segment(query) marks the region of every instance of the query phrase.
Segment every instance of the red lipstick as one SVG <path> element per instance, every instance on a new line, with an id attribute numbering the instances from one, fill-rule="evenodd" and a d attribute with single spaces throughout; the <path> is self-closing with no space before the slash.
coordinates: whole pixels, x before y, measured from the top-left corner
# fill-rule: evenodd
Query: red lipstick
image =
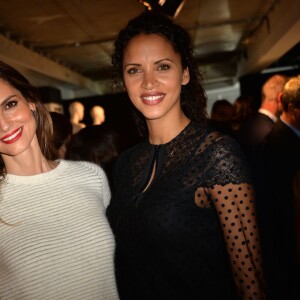
<path id="1" fill-rule="evenodd" d="M 21 136 L 22 135 L 23 127 L 21 127 L 19 128 L 14 130 L 10 133 L 1 138 L 1 142 L 6 143 L 4 144 L 9 144 L 13 143 L 18 140 Z"/>

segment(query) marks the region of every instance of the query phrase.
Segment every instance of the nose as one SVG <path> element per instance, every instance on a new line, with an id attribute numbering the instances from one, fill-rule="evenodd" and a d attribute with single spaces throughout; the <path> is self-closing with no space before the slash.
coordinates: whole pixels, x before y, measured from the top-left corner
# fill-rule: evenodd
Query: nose
<path id="1" fill-rule="evenodd" d="M 0 118 L 0 131 L 5 132 L 9 131 L 11 128 L 11 122 L 8 118 L 3 115 L 1 115 Z"/>
<path id="2" fill-rule="evenodd" d="M 151 73 L 153 72 L 144 72 L 143 80 L 142 84 L 142 88 L 149 90 L 153 89 L 153 88 L 155 84 L 155 78 L 154 74 Z"/>

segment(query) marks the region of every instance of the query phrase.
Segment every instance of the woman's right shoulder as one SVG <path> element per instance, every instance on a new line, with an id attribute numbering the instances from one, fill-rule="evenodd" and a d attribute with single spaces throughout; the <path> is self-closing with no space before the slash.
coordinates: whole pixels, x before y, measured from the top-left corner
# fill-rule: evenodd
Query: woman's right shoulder
<path id="1" fill-rule="evenodd" d="M 130 166 L 134 164 L 138 157 L 143 156 L 142 153 L 146 151 L 148 145 L 147 140 L 145 140 L 138 143 L 131 147 L 124 150 L 120 153 L 113 166 L 114 174 L 120 174 L 120 173 L 124 174 L 123 172 L 126 170 L 130 169 Z"/>
<path id="2" fill-rule="evenodd" d="M 142 150 L 143 152 L 146 146 L 147 148 L 147 140 L 143 140 L 138 143 L 122 151 L 119 155 L 118 160 L 127 160 L 133 156 L 134 156 L 141 152 Z"/>
<path id="3" fill-rule="evenodd" d="M 98 175 L 104 173 L 104 170 L 98 165 L 92 162 L 84 161 L 63 160 L 61 160 L 59 161 L 62 163 L 63 163 L 64 167 L 71 172 L 74 173 L 80 172 L 80 174 L 87 173 L 92 173 L 96 175 Z"/>

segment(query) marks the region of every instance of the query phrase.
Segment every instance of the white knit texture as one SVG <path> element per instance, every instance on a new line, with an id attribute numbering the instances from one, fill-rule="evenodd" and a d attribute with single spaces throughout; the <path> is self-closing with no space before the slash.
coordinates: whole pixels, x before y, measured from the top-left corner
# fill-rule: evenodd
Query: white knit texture
<path id="1" fill-rule="evenodd" d="M 21 176 L 7 175 L 7 181 L 0 183 L 0 217 L 14 226 L 10 226 L 0 223 L 0 300 L 12 300 L 19 299 L 26 300 L 55 299 L 73 300 L 104 299 L 112 300 L 118 298 L 114 273 L 113 255 L 115 246 L 113 235 L 105 215 L 105 211 L 110 199 L 110 193 L 106 176 L 102 169 L 94 164 L 86 162 L 74 162 L 61 160 L 58 166 L 52 171 L 34 176 Z"/>

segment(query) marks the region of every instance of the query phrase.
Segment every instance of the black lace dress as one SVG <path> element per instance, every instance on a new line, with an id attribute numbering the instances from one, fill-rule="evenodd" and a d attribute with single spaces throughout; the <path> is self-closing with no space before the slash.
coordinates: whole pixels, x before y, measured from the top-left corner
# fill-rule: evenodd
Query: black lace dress
<path id="1" fill-rule="evenodd" d="M 180 300 L 200 299 L 204 300 L 263 299 L 261 295 L 261 264 L 253 202 L 254 198 L 247 167 L 234 140 L 217 132 L 211 132 L 192 121 L 182 132 L 169 143 L 162 145 L 152 145 L 146 140 L 126 151 L 119 157 L 115 170 L 115 187 L 107 215 L 116 238 L 116 276 L 121 299 L 157 300 L 164 299 Z M 155 174 L 150 186 L 148 184 L 154 167 Z"/>

